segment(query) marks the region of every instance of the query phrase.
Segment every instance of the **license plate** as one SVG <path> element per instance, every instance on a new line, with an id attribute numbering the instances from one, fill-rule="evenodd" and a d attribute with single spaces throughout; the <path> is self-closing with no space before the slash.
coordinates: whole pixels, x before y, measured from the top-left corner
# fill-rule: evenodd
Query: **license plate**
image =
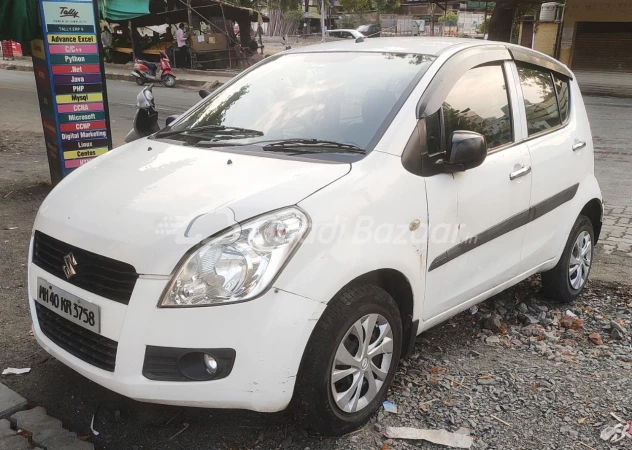
<path id="1" fill-rule="evenodd" d="M 35 301 L 64 318 L 80 326 L 96 333 L 100 333 L 100 310 L 99 306 L 84 300 L 53 285 L 42 278 L 38 278 L 38 286 Z"/>

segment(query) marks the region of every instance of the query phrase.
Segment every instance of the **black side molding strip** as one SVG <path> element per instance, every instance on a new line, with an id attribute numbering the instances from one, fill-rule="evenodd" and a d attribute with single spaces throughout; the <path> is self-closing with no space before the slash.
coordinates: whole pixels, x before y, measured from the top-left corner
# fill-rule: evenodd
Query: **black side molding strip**
<path id="1" fill-rule="evenodd" d="M 433 270 L 499 237 L 523 226 L 541 217 L 574 198 L 580 184 L 576 184 L 568 188 L 516 215 L 509 218 L 473 237 L 454 246 L 435 258 L 430 265 L 429 271 Z"/>

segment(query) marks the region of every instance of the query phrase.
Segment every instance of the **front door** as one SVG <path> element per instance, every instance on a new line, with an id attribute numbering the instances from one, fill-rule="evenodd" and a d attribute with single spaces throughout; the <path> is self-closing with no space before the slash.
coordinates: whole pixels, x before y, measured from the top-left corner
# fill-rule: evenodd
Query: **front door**
<path id="1" fill-rule="evenodd" d="M 510 105 L 515 103 L 516 92 L 509 63 L 498 63 L 471 68 L 456 84 L 447 96 L 441 109 L 432 117 L 427 117 L 426 126 L 429 151 L 443 152 L 449 147 L 451 134 L 457 130 L 474 131 L 485 135 L 488 146 L 488 155 L 482 166 L 460 173 L 436 175 L 426 178 L 429 218 L 428 267 L 423 319 L 430 320 L 444 313 L 449 313 L 466 302 L 510 280 L 518 275 L 526 221 L 523 215 L 528 214 L 531 186 L 530 159 L 527 144 L 514 144 L 515 127 L 521 125 L 513 120 Z M 506 83 L 506 75 L 512 82 Z"/>

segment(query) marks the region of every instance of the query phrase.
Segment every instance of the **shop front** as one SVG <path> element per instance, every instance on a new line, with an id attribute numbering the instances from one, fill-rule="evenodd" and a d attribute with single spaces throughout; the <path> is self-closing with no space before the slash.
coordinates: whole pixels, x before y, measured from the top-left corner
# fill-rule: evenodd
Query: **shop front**
<path id="1" fill-rule="evenodd" d="M 583 92 L 596 94 L 632 97 L 632 0 L 567 0 L 563 24 L 559 39 L 559 60 L 573 69 Z"/>

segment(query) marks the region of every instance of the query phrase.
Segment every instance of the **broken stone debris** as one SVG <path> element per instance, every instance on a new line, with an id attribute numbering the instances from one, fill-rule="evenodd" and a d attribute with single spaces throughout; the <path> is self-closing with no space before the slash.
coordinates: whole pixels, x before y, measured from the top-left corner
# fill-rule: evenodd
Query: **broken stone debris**
<path id="1" fill-rule="evenodd" d="M 603 345 L 603 341 L 601 335 L 598 333 L 592 333 L 588 335 L 588 339 L 594 344 L 598 346 Z"/>

